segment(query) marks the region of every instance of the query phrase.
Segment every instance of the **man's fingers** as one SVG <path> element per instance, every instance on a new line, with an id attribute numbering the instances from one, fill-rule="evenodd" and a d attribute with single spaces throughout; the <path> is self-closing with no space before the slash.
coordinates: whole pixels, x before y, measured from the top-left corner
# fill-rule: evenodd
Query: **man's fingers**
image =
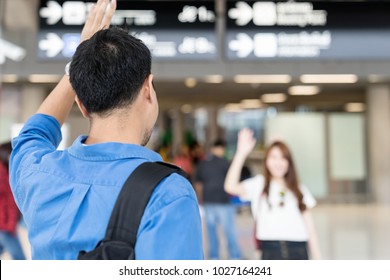
<path id="1" fill-rule="evenodd" d="M 94 5 L 91 5 L 90 9 L 89 9 L 87 18 L 84 26 L 89 27 L 92 23 L 94 19 L 94 15 L 96 11 L 96 4 L 92 4 Z"/>
<path id="2" fill-rule="evenodd" d="M 93 28 L 96 32 L 98 27 L 99 29 L 101 26 L 102 20 L 105 14 L 107 7 L 109 4 L 109 0 L 99 0 L 97 4 L 95 18 L 93 24 Z"/>
<path id="3" fill-rule="evenodd" d="M 104 29 L 109 27 L 111 20 L 115 13 L 117 3 L 116 0 L 111 0 L 111 1 L 108 6 L 107 10 L 105 12 L 104 17 L 100 25 L 100 29 Z"/>
<path id="4" fill-rule="evenodd" d="M 83 29 L 81 36 L 81 41 L 88 39 L 95 33 L 99 30 L 109 27 L 112 18 L 115 12 L 116 8 L 116 0 L 98 0 L 96 4 L 92 6 L 90 10 Z"/>

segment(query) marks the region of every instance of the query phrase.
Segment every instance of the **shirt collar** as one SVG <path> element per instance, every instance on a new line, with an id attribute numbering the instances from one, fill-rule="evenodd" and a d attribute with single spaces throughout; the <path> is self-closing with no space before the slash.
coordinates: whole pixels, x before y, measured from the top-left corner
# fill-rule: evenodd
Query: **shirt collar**
<path id="1" fill-rule="evenodd" d="M 145 147 L 139 145 L 131 144 L 127 144 L 115 142 L 110 142 L 88 145 L 83 145 L 87 137 L 86 135 L 82 135 L 78 137 L 68 149 L 68 151 L 71 155 L 75 157 L 83 160 L 96 161 L 102 161 L 123 159 L 130 158 L 142 158 L 147 159 L 151 161 L 162 161 L 161 156 L 157 153 Z"/>

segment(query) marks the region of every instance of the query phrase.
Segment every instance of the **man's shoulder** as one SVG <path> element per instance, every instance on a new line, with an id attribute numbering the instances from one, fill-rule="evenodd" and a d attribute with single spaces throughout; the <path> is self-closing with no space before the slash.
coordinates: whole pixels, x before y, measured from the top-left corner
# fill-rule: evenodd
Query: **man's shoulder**
<path id="1" fill-rule="evenodd" d="M 170 193 L 174 192 L 181 193 L 186 195 L 191 194 L 193 189 L 191 183 L 184 176 L 177 173 L 172 173 L 161 181 L 160 186 L 164 190 L 162 191 Z"/>
<path id="2" fill-rule="evenodd" d="M 164 204 L 169 204 L 179 199 L 183 199 L 183 198 L 192 200 L 196 199 L 195 193 L 191 184 L 186 178 L 181 175 L 177 173 L 172 173 L 161 181 L 155 189 L 152 195 L 151 200 Z"/>
<path id="3" fill-rule="evenodd" d="M 174 210 L 175 211 L 181 211 L 181 208 L 176 208 L 169 207 L 175 203 L 179 203 L 181 205 L 192 205 L 190 204 L 197 205 L 197 201 L 195 193 L 191 185 L 188 180 L 181 175 L 176 173 L 172 173 L 161 181 L 156 187 L 149 200 L 148 206 L 146 207 L 144 216 L 151 217 L 149 216 L 154 215 L 157 213 Z"/>

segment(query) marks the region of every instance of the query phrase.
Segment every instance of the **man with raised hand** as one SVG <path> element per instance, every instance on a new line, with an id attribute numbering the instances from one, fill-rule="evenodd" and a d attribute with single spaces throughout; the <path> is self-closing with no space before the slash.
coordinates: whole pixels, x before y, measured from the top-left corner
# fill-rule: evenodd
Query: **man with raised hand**
<path id="1" fill-rule="evenodd" d="M 161 157 L 156 153 L 144 147 L 148 142 L 158 115 L 158 103 L 152 80 L 150 51 L 142 42 L 119 28 L 108 28 L 116 9 L 116 1 L 100 0 L 92 7 L 81 34 L 81 42 L 72 59 L 69 75 L 65 75 L 41 105 L 36 113 L 26 123 L 19 135 L 13 141 L 10 171 L 12 190 L 27 226 L 33 259 L 76 259 L 80 250 L 90 251 L 103 238 L 111 212 L 120 191 L 129 174 L 140 164 L 147 161 L 162 161 Z M 146 208 L 138 230 L 135 251 L 136 259 L 203 259 L 201 222 L 195 193 L 189 182 L 180 175 L 174 173 L 162 180 L 155 189 Z M 57 150 L 61 137 L 61 128 L 75 101 L 83 114 L 90 122 L 89 134 L 79 136 L 70 147 L 62 151 Z"/>

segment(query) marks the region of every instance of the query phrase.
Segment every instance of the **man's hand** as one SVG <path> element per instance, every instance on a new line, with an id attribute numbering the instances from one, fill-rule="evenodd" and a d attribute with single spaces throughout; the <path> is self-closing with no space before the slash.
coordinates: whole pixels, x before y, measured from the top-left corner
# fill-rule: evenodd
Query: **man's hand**
<path id="1" fill-rule="evenodd" d="M 97 3 L 92 6 L 86 21 L 83 29 L 81 33 L 81 42 L 88 39 L 94 35 L 97 31 L 108 28 L 116 9 L 116 0 L 98 0 Z"/>

